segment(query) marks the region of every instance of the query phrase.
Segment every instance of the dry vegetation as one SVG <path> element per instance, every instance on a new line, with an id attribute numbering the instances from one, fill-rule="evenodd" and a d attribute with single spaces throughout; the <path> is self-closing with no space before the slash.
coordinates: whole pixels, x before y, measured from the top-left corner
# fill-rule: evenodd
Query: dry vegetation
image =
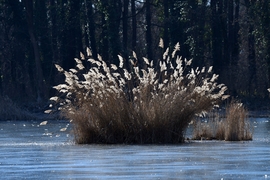
<path id="1" fill-rule="evenodd" d="M 207 139 L 209 140 L 214 139 L 230 141 L 252 140 L 252 128 L 247 118 L 247 114 L 248 114 L 247 110 L 244 108 L 242 104 L 234 101 L 232 101 L 226 108 L 226 113 L 225 117 L 221 118 L 220 119 L 219 114 L 216 113 L 209 117 L 206 122 L 196 122 L 194 125 L 193 135 L 193 139 L 199 140 L 200 139 L 202 140 Z"/>
<path id="2" fill-rule="evenodd" d="M 81 59 L 74 58 L 77 64 L 76 68 L 66 71 L 58 65 L 55 65 L 59 72 L 65 74 L 65 84 L 60 84 L 54 87 L 59 91 L 59 95 L 51 98 L 58 106 L 51 106 L 57 108 L 73 123 L 75 139 L 76 143 L 124 143 L 131 144 L 166 143 L 180 143 L 184 141 L 184 133 L 191 120 L 196 116 L 210 110 L 222 100 L 229 97 L 223 94 L 227 89 L 225 85 L 216 83 L 217 75 L 211 73 L 212 67 L 199 69 L 190 68 L 191 60 L 187 61 L 176 55 L 181 47 L 177 44 L 173 51 L 166 49 L 163 55 L 163 60 L 158 62 L 158 68 L 154 68 L 153 61 L 143 58 L 145 68 L 136 67 L 134 62 L 130 60 L 131 65 L 130 71 L 124 68 L 123 58 L 119 56 L 120 61 L 119 66 L 113 64 L 107 65 L 100 56 L 97 60 L 91 58 L 91 53 L 88 48 L 86 58 L 81 52 Z M 86 70 L 85 65 L 90 62 L 90 69 Z M 134 60 L 139 61 L 134 53 L 133 53 Z"/>
<path id="3" fill-rule="evenodd" d="M 21 103 L 15 102 L 8 97 L 6 96 L 0 96 L 0 121 L 7 120 L 47 120 L 58 119 L 60 118 L 59 113 L 44 114 L 41 109 L 43 108 L 48 104 L 42 103 L 32 103 L 34 102 L 28 103 Z"/>
<path id="4" fill-rule="evenodd" d="M 31 113 L 26 110 L 25 110 L 20 107 L 9 98 L 7 97 L 0 96 L 0 120 L 24 120 L 35 119 L 35 118 Z"/>

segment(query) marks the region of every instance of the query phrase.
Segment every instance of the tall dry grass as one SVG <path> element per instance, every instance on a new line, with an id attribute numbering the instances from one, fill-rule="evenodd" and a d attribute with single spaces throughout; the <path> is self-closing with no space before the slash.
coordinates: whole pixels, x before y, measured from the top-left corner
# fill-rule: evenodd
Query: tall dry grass
<path id="1" fill-rule="evenodd" d="M 130 72 L 124 66 L 124 59 L 119 55 L 119 65 L 112 64 L 107 65 L 100 55 L 97 59 L 92 59 L 91 52 L 88 48 L 86 57 L 81 52 L 81 59 L 74 58 L 78 66 L 67 71 L 58 65 L 55 65 L 59 72 L 65 74 L 65 83 L 53 87 L 59 91 L 59 95 L 51 98 L 59 107 L 63 114 L 73 122 L 75 141 L 80 144 L 83 143 L 121 143 L 134 144 L 157 143 L 179 143 L 184 141 L 184 133 L 189 123 L 194 117 L 211 109 L 215 106 L 223 99 L 228 98 L 224 93 L 227 89 L 225 85 L 216 83 L 217 75 L 211 72 L 212 68 L 194 69 L 190 67 L 192 61 L 183 59 L 175 54 L 181 49 L 178 43 L 172 51 L 168 48 L 164 51 L 163 60 L 158 62 L 158 68 L 154 68 L 153 61 L 143 58 L 145 68 L 137 67 L 133 61 L 129 60 L 131 64 Z M 84 64 L 90 63 L 90 69 L 86 70 Z M 140 60 L 133 51 L 133 56 L 136 61 Z"/>
<path id="2" fill-rule="evenodd" d="M 225 125 L 227 129 L 226 128 L 225 135 L 225 140 L 231 141 L 248 140 L 252 140 L 252 131 L 251 126 L 247 118 L 248 113 L 241 103 L 234 102 L 230 104 L 229 105 L 226 110 L 227 118 L 226 116 L 226 121 L 227 123 Z"/>
<path id="3" fill-rule="evenodd" d="M 232 101 L 226 108 L 226 112 L 225 117 L 221 118 L 219 114 L 216 113 L 207 120 L 207 122 L 198 122 L 194 125 L 193 138 L 194 139 L 216 139 L 220 140 L 233 141 L 252 140 L 252 136 L 253 132 L 251 125 L 247 118 L 248 112 L 243 106 L 240 102 Z"/>

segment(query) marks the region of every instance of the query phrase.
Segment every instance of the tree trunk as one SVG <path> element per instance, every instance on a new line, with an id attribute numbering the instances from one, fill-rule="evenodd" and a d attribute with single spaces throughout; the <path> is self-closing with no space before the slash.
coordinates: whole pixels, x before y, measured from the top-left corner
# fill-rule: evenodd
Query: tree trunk
<path id="1" fill-rule="evenodd" d="M 108 63 L 109 55 L 108 39 L 108 30 L 105 18 L 105 12 L 102 12 L 101 16 L 102 26 L 100 41 L 100 46 L 102 47 L 100 47 L 103 60 L 107 61 Z"/>
<path id="2" fill-rule="evenodd" d="M 37 93 L 37 101 L 40 102 L 41 102 L 42 99 L 46 97 L 46 93 L 44 81 L 42 67 L 41 69 L 41 64 L 39 48 L 34 32 L 33 21 L 33 0 L 23 0 L 23 1 L 25 5 L 26 15 L 28 26 L 28 30 L 31 42 L 33 47 L 35 60 L 35 64 L 36 70 L 35 69 L 36 75 Z"/>
<path id="3" fill-rule="evenodd" d="M 169 1 L 170 0 L 163 0 L 164 17 L 164 25 L 163 40 L 165 49 L 167 47 L 169 47 L 169 41 L 170 43 L 169 36 L 169 29 L 168 31 L 169 27 L 169 3 L 168 5 Z"/>
<path id="4" fill-rule="evenodd" d="M 249 86 L 248 89 L 249 95 L 253 95 L 254 93 L 254 89 L 256 86 L 256 67 L 255 50 L 255 37 L 253 31 L 254 33 L 254 24 L 250 23 L 248 25 L 248 61 L 249 65 L 248 68 L 249 72 L 248 81 L 249 82 L 248 85 Z M 249 18 L 251 18 L 253 15 L 253 13 L 251 9 L 251 3 L 249 0 L 245 0 L 245 3 L 247 10 Z"/>
<path id="5" fill-rule="evenodd" d="M 233 50 L 235 37 L 234 36 L 234 24 L 233 26 L 234 20 L 234 1 L 232 0 L 227 0 L 228 6 L 227 4 L 228 12 L 227 10 L 228 21 L 227 19 L 228 25 L 227 24 L 228 30 L 228 37 L 226 38 L 228 42 L 227 46 L 225 46 L 226 51 L 224 51 L 227 56 L 228 54 L 228 59 L 229 61 L 227 65 L 230 65 L 233 61 L 233 53 L 232 55 Z M 226 52 L 227 50 L 227 54 Z"/>
<path id="6" fill-rule="evenodd" d="M 239 58 L 239 29 L 240 31 L 239 22 L 239 16 L 240 6 L 240 2 L 239 0 L 235 0 L 235 7 L 234 24 L 234 43 L 232 55 L 233 55 L 233 60 L 232 65 L 236 66 L 237 64 L 237 62 Z"/>
<path id="7" fill-rule="evenodd" d="M 132 21 L 132 50 L 135 51 L 136 51 L 137 37 L 137 26 L 136 13 L 135 0 L 131 0 L 131 5 Z"/>
<path id="8" fill-rule="evenodd" d="M 220 17 L 220 9 L 219 5 L 218 0 L 211 0 L 211 17 L 212 17 L 211 21 L 212 39 L 212 56 L 214 69 L 215 73 L 219 74 L 221 73 L 222 65 L 222 37 Z"/>
<path id="9" fill-rule="evenodd" d="M 63 61 L 63 68 L 68 69 L 69 69 L 75 66 L 74 56 L 75 57 L 79 56 L 78 55 L 80 51 L 81 52 L 83 48 L 82 45 L 82 36 L 80 16 L 80 9 L 81 7 L 77 0 L 69 0 L 69 2 L 66 6 L 64 3 L 64 7 L 67 6 L 68 10 L 69 8 L 66 18 L 67 16 L 67 23 L 66 21 L 67 28 L 65 32 L 65 38 L 66 44 L 64 44 L 65 49 L 64 47 L 66 57 Z"/>
<path id="10" fill-rule="evenodd" d="M 51 46 L 52 56 L 53 62 L 58 63 L 59 59 L 58 54 L 57 37 L 57 28 L 56 21 L 57 23 L 56 18 L 57 18 L 56 7 L 55 0 L 50 0 L 50 13 L 51 29 Z"/>
<path id="11" fill-rule="evenodd" d="M 146 42 L 147 56 L 149 60 L 152 60 L 153 59 L 152 50 L 152 40 L 151 23 L 151 0 L 147 0 L 145 1 L 146 5 Z"/>
<path id="12" fill-rule="evenodd" d="M 95 59 L 97 59 L 97 49 L 96 45 L 95 30 L 95 24 L 94 20 L 93 7 L 92 0 L 88 0 L 88 1 L 85 0 L 86 11 L 87 15 L 88 24 L 87 28 L 88 26 L 88 33 L 89 33 L 88 35 L 90 40 L 89 44 L 91 48 L 93 57 Z"/>
<path id="13" fill-rule="evenodd" d="M 123 0 L 124 4 L 123 5 L 124 8 L 123 9 L 122 17 L 123 29 L 123 55 L 125 60 L 127 61 L 128 59 L 128 54 L 127 50 L 128 44 L 128 14 L 129 0 Z"/>

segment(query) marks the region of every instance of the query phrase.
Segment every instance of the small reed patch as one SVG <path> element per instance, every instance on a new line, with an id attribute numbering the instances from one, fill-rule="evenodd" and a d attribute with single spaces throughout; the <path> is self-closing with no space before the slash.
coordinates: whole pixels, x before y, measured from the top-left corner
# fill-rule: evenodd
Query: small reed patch
<path id="1" fill-rule="evenodd" d="M 248 112 L 243 106 L 240 102 L 232 101 L 226 108 L 226 112 L 225 117 L 220 117 L 219 113 L 215 113 L 210 116 L 204 121 L 198 121 L 194 124 L 193 135 L 193 139 L 198 140 L 202 140 L 206 139 L 210 140 L 213 139 L 231 141 L 237 141 L 252 140 L 252 128 L 247 118 Z"/>

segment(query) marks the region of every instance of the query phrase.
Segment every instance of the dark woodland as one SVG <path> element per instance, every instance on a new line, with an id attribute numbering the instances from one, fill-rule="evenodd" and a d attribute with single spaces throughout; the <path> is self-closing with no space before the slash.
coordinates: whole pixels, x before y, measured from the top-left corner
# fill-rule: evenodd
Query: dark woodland
<path id="1" fill-rule="evenodd" d="M 268 100 L 269 94 L 267 90 L 270 86 L 270 1 L 264 0 L 253 1 L 249 0 L 0 0 L 0 96 L 9 98 L 16 102 L 45 102 L 57 92 L 51 87 L 62 82 L 63 78 L 57 71 L 54 64 L 59 64 L 65 69 L 72 68 L 75 64 L 74 58 L 80 56 L 80 52 L 85 53 L 87 46 L 91 49 L 94 57 L 100 55 L 108 63 L 119 64 L 117 55 L 123 55 L 127 65 L 132 55 L 132 51 L 136 52 L 139 58 L 138 65 L 142 63 L 140 59 L 145 56 L 156 63 L 162 56 L 162 51 L 158 46 L 161 37 L 164 41 L 164 46 L 172 48 L 178 41 L 181 46 L 180 55 L 188 59 L 193 58 L 193 67 L 213 66 L 215 73 L 220 75 L 219 82 L 225 84 L 228 88 L 227 93 L 233 97 L 245 100 L 246 99 Z"/>

